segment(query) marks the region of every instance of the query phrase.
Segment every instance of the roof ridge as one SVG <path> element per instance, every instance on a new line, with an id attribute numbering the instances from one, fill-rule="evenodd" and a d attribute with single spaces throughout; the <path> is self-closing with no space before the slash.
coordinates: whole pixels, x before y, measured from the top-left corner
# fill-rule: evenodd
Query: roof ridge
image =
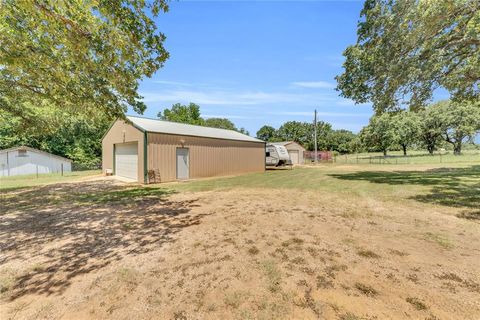
<path id="1" fill-rule="evenodd" d="M 238 131 L 230 129 L 219 128 L 207 126 L 197 125 L 187 123 L 172 121 L 160 119 L 151 118 L 149 117 L 137 116 L 125 115 L 128 117 L 134 117 L 142 119 L 152 120 L 155 121 L 171 123 L 176 124 L 184 125 L 188 126 L 206 128 L 220 130 L 224 131 L 228 131 L 238 133 L 249 137 L 254 138 L 249 135 L 247 135 Z"/>
<path id="2" fill-rule="evenodd" d="M 24 145 L 22 145 L 20 146 L 12 147 L 0 150 L 1 153 L 24 149 L 33 152 L 41 153 L 58 158 L 63 159 L 70 162 L 73 162 L 73 160 L 56 154 L 42 150 Z"/>
<path id="3" fill-rule="evenodd" d="M 191 124 L 151 118 L 126 115 L 127 120 L 138 129 L 145 132 L 156 132 L 160 133 L 184 135 L 231 140 L 256 142 L 260 143 L 264 143 L 264 141 L 238 131 L 234 130 Z"/>

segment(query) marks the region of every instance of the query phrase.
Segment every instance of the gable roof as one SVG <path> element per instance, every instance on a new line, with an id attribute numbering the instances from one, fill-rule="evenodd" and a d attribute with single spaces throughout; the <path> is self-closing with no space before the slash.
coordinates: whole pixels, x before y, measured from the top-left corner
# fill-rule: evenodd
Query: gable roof
<path id="1" fill-rule="evenodd" d="M 0 150 L 0 153 L 4 153 L 9 152 L 20 150 L 28 150 L 28 151 L 46 155 L 52 157 L 57 158 L 61 160 L 69 162 L 73 162 L 72 160 L 67 158 L 63 157 L 53 154 L 40 150 L 26 146 L 17 146 L 19 147 L 14 147 L 6 149 Z"/>
<path id="2" fill-rule="evenodd" d="M 127 116 L 127 118 L 134 126 L 142 131 L 147 132 L 171 134 L 192 136 L 212 138 L 221 139 L 243 141 L 264 143 L 264 141 L 254 138 L 236 131 L 231 130 L 207 127 L 187 124 L 147 118 L 132 116 Z"/>
<path id="3" fill-rule="evenodd" d="M 295 144 L 299 146 L 304 149 L 306 149 L 303 146 L 298 143 L 294 141 L 285 141 L 283 142 L 274 142 L 270 143 L 273 144 L 285 146 L 292 144 Z"/>

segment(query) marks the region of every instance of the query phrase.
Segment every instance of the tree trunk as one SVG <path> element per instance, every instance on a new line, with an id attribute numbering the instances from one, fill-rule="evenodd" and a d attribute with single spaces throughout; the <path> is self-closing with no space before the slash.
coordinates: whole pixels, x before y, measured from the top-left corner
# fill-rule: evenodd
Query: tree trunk
<path id="1" fill-rule="evenodd" d="M 383 154 L 385 158 L 387 155 L 387 150 L 383 150 Z"/>
<path id="2" fill-rule="evenodd" d="M 434 151 L 435 148 L 433 144 L 429 144 L 428 146 L 427 144 L 427 149 L 430 155 L 433 155 Z"/>
<path id="3" fill-rule="evenodd" d="M 403 155 L 406 156 L 407 156 L 407 146 L 406 145 L 402 145 L 403 151 Z"/>
<path id="4" fill-rule="evenodd" d="M 462 144 L 461 142 L 457 142 L 459 143 L 455 143 L 454 146 L 454 153 L 455 155 L 459 155 L 461 154 Z"/>

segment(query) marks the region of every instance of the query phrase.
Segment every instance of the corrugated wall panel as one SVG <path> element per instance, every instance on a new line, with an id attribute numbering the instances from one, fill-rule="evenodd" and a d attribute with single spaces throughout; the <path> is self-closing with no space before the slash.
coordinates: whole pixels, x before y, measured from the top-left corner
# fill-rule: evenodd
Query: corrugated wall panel
<path id="1" fill-rule="evenodd" d="M 144 154 L 143 150 L 144 142 L 144 134 L 140 130 L 121 120 L 117 120 L 106 134 L 102 141 L 102 167 L 104 174 L 107 169 L 114 170 L 114 160 L 113 155 L 114 145 L 117 144 L 131 142 L 138 142 L 138 183 L 144 183 Z"/>
<path id="2" fill-rule="evenodd" d="M 176 148 L 181 147 L 189 148 L 190 164 L 190 178 L 196 178 L 238 174 L 252 172 L 259 172 L 264 171 L 265 165 L 265 153 L 264 144 L 259 143 L 186 136 L 154 133 L 148 133 L 148 170 L 158 170 L 160 174 L 160 180 L 164 182 L 176 180 Z"/>

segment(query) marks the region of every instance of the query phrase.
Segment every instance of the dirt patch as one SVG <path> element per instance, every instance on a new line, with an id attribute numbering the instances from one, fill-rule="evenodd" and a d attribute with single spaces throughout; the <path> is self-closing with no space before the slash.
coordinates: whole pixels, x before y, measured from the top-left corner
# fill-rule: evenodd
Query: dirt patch
<path id="1" fill-rule="evenodd" d="M 8 318 L 22 319 L 51 318 L 152 319 L 217 319 L 478 319 L 480 315 L 479 273 L 480 226 L 477 222 L 455 217 L 460 210 L 391 197 L 378 198 L 373 194 L 354 191 L 244 188 L 232 188 L 227 191 L 174 192 L 164 188 L 148 188 L 119 184 L 112 181 L 87 181 L 74 184 L 52 185 L 5 194 L 0 219 L 0 244 L 1 252 L 0 281 L 1 309 Z M 355 218 L 345 217 L 344 212 L 350 212 Z"/>

